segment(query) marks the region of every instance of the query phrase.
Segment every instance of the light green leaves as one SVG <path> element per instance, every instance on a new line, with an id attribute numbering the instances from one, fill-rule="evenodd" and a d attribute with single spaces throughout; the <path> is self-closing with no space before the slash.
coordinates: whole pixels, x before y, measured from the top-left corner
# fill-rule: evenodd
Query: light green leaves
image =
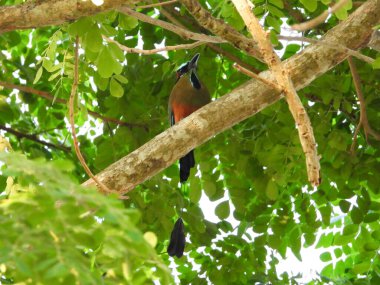
<path id="1" fill-rule="evenodd" d="M 219 219 L 223 220 L 229 217 L 230 211 L 229 200 L 222 202 L 215 208 L 215 213 L 218 217 Z"/>
<path id="2" fill-rule="evenodd" d="M 300 1 L 308 11 L 313 12 L 316 10 L 317 6 L 317 0 L 300 0 Z"/>

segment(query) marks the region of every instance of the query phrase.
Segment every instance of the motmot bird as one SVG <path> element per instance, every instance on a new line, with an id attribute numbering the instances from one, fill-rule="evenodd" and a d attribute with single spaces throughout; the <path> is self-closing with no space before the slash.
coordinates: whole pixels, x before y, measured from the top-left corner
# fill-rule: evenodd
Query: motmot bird
<path id="1" fill-rule="evenodd" d="M 200 55 L 196 54 L 191 60 L 180 66 L 176 72 L 177 81 L 170 94 L 168 107 L 171 127 L 175 124 L 192 113 L 210 102 L 210 94 L 206 87 L 199 78 L 197 74 L 197 66 Z M 190 152 L 180 159 L 180 182 L 182 183 L 186 182 L 189 176 L 191 167 L 192 169 L 195 165 L 194 153 L 192 149 Z"/>

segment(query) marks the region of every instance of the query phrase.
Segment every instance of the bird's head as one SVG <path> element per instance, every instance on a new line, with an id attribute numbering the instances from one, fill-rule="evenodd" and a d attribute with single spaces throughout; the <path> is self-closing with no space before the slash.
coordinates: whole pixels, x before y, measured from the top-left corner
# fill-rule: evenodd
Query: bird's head
<path id="1" fill-rule="evenodd" d="M 193 87 L 197 89 L 201 89 L 201 84 L 198 78 L 196 73 L 197 65 L 200 54 L 198 52 L 191 60 L 181 65 L 176 72 L 177 81 L 183 76 L 187 74 L 188 74 L 190 82 Z"/>
<path id="2" fill-rule="evenodd" d="M 177 80 L 183 76 L 183 75 L 187 74 L 192 71 L 195 71 L 197 67 L 198 60 L 200 55 L 198 52 L 191 60 L 183 64 L 178 68 L 176 72 Z"/>

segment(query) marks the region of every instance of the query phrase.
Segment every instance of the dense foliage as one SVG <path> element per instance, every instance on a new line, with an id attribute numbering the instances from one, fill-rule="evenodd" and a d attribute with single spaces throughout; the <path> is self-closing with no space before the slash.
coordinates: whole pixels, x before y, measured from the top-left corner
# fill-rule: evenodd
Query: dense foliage
<path id="1" fill-rule="evenodd" d="M 196 52 L 200 52 L 199 74 L 215 100 L 249 79 L 231 67 L 234 62 L 205 45 L 189 50 L 179 50 L 150 55 L 141 55 L 123 52 L 116 44 L 103 40 L 102 35 L 112 38 L 125 46 L 152 49 L 157 45 L 177 45 L 186 42 L 176 34 L 113 11 L 77 20 L 63 26 L 13 31 L 0 35 L 0 81 L 33 88 L 22 91 L 6 87 L 0 91 L 0 129 L 15 152 L 1 154 L 0 201 L 0 268 L 4 284 L 30 281 L 34 284 L 149 284 L 158 279 L 163 285 L 174 281 L 168 265 L 176 266 L 177 280 L 183 284 L 249 284 L 259 283 L 297 284 L 297 276 L 275 270 L 279 260 L 291 252 L 301 261 L 301 249 L 312 246 L 326 249 L 320 257 L 326 266 L 310 284 L 330 282 L 341 284 L 380 284 L 380 260 L 378 256 L 380 241 L 380 142 L 360 131 L 354 152 L 350 152 L 354 130 L 359 122 L 360 110 L 348 63 L 343 62 L 299 92 L 311 120 L 321 156 L 322 184 L 316 189 L 308 188 L 304 157 L 293 120 L 284 101 L 279 102 L 219 135 L 196 149 L 195 154 L 199 166 L 197 175 L 192 172 L 188 189 L 178 188 L 178 166 L 174 165 L 139 186 L 129 194 L 130 200 L 119 201 L 113 196 L 104 196 L 91 189 L 84 189 L 79 184 L 87 178 L 75 154 L 68 121 L 67 103 L 73 81 L 74 38 L 79 35 L 80 45 L 79 82 L 75 121 L 78 127 L 80 147 L 90 168 L 96 173 L 137 148 L 168 127 L 167 100 L 175 80 L 174 70 Z M 255 13 L 270 31 L 277 50 L 283 49 L 283 60 L 304 49 L 304 43 L 279 42 L 275 35 L 287 33 L 281 26 L 285 23 L 292 24 L 318 15 L 327 9 L 331 0 L 253 0 Z M 368 121 L 374 130 L 380 132 L 380 71 L 372 66 L 354 59 L 358 68 L 366 101 Z M 188 242 L 182 259 L 171 259 L 165 253 L 170 232 L 182 206 Z M 248 35 L 242 20 L 230 1 L 209 0 L 201 1 L 204 7 L 242 33 Z M 179 4 L 157 9 L 137 9 L 145 14 L 168 21 L 159 11 L 164 8 L 191 31 L 204 31 Z M 356 6 L 349 0 L 347 5 L 329 18 L 327 22 L 305 33 L 306 37 L 317 38 L 351 14 Z M 221 44 L 221 48 L 259 70 L 266 70 L 265 65 L 226 44 Z M 206 210 L 198 206 L 202 195 L 219 204 L 214 210 L 220 222 L 210 222 Z M 363 53 L 374 58 L 379 55 L 367 47 Z M 128 123 L 123 125 L 106 119 L 112 118 Z M 2 1 L 1 6 L 21 1 Z M 232 225 L 229 216 L 237 220 L 237 225 Z"/>

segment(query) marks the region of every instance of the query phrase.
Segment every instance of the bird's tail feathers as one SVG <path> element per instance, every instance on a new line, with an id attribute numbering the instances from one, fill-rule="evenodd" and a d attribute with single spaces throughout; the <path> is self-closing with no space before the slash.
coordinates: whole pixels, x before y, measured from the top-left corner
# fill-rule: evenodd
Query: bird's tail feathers
<path id="1" fill-rule="evenodd" d="M 190 169 L 194 167 L 195 165 L 194 151 L 192 149 L 190 152 L 180 159 L 180 182 L 182 183 L 186 182 L 190 174 Z"/>

